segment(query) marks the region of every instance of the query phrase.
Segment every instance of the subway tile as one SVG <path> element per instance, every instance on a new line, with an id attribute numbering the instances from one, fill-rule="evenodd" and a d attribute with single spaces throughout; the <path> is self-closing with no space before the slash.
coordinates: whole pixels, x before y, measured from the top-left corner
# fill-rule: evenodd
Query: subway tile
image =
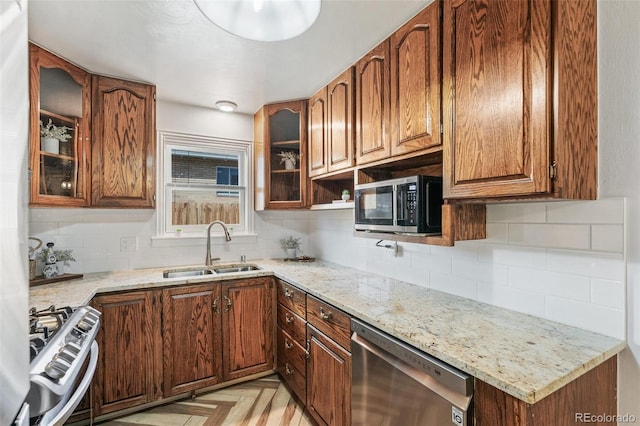
<path id="1" fill-rule="evenodd" d="M 480 242 L 481 244 L 488 243 L 499 243 L 506 244 L 508 240 L 508 223 L 492 223 L 488 222 L 486 225 L 486 238 Z"/>
<path id="2" fill-rule="evenodd" d="M 452 275 L 456 277 L 461 277 L 471 280 L 488 282 L 489 283 L 506 285 L 508 281 L 508 266 L 494 263 L 486 263 L 460 258 L 454 258 L 452 261 Z"/>
<path id="3" fill-rule="evenodd" d="M 578 225 L 530 224 L 508 224 L 508 240 L 510 244 L 531 246 L 535 247 L 558 248 L 576 249 L 587 250 L 590 248 L 590 229 L 589 225 Z"/>
<path id="4" fill-rule="evenodd" d="M 496 204 L 491 204 L 487 205 L 487 222 L 529 223 L 544 223 L 546 219 L 546 212 L 544 203 L 537 203 Z"/>
<path id="5" fill-rule="evenodd" d="M 430 273 L 429 280 L 429 284 L 430 288 L 438 290 L 447 293 L 476 300 L 478 299 L 478 286 L 476 281 L 460 277 L 435 273 Z"/>
<path id="6" fill-rule="evenodd" d="M 479 260 L 482 262 L 521 266 L 544 267 L 545 261 L 545 248 L 522 247 L 509 245 L 489 244 L 479 244 Z"/>
<path id="7" fill-rule="evenodd" d="M 565 250 L 561 250 L 547 249 L 547 261 L 546 268 L 547 270 L 595 278 L 607 279 L 620 281 L 624 280 L 625 268 L 622 255 L 618 254 L 595 253 Z"/>
<path id="8" fill-rule="evenodd" d="M 452 270 L 452 261 L 451 257 L 432 254 L 427 255 L 417 256 L 413 256 L 411 260 L 411 268 L 426 272 L 433 272 L 451 276 Z"/>
<path id="9" fill-rule="evenodd" d="M 541 317 L 545 315 L 545 305 L 544 294 L 503 286 L 494 285 L 490 283 L 482 282 L 478 282 L 478 300 L 485 303 L 524 313 Z"/>
<path id="10" fill-rule="evenodd" d="M 552 202 L 546 203 L 547 215 L 547 223 L 597 223 L 622 224 L 624 219 L 624 199 L 620 198 L 611 198 L 589 201 L 578 201 Z"/>
<path id="11" fill-rule="evenodd" d="M 591 302 L 594 304 L 617 309 L 624 309 L 626 299 L 624 285 L 622 281 L 618 281 L 599 279 L 591 279 Z"/>
<path id="12" fill-rule="evenodd" d="M 578 301 L 589 302 L 591 299 L 591 285 L 589 277 L 579 276 L 531 268 L 515 267 L 509 267 L 509 287 L 543 295 L 554 295 Z M 540 268 L 545 267 L 541 263 Z"/>
<path id="13" fill-rule="evenodd" d="M 58 222 L 35 222 L 29 224 L 29 236 L 37 237 L 42 239 L 43 237 L 50 236 L 58 234 L 59 230 L 59 226 Z"/>
<path id="14" fill-rule="evenodd" d="M 624 225 L 591 225 L 591 249 L 595 251 L 602 251 L 622 253 L 624 248 Z"/>
<path id="15" fill-rule="evenodd" d="M 620 309 L 614 309 L 607 307 L 581 302 L 566 299 L 553 296 L 547 296 L 545 303 L 545 317 L 548 319 L 595 332 L 603 334 L 620 339 L 625 339 L 625 322 L 624 311 Z"/>
<path id="16" fill-rule="evenodd" d="M 471 241 L 457 241 L 453 247 L 439 246 L 431 246 L 431 253 L 440 256 L 447 256 L 453 258 L 462 258 L 470 260 L 478 260 L 478 251 L 479 243 L 473 240 Z"/>

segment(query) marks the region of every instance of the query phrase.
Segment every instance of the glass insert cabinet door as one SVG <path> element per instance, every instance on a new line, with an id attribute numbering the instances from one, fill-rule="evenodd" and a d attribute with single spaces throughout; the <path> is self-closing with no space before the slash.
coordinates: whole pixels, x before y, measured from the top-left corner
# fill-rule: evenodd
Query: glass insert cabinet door
<path id="1" fill-rule="evenodd" d="M 265 132 L 268 143 L 266 153 L 268 197 L 269 208 L 298 208 L 306 206 L 306 182 L 307 178 L 306 155 L 306 104 L 303 100 L 281 104 L 271 105 L 266 106 Z"/>
<path id="2" fill-rule="evenodd" d="M 84 206 L 88 204 L 88 148 L 90 141 L 89 129 L 90 93 L 90 74 L 31 44 L 30 49 L 30 130 L 31 204 L 50 205 Z"/>

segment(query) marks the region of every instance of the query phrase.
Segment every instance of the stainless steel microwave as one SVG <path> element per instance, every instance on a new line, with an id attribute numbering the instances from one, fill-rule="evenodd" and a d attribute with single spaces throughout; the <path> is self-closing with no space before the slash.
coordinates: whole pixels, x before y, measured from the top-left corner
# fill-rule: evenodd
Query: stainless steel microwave
<path id="1" fill-rule="evenodd" d="M 442 192 L 442 178 L 435 176 L 425 176 L 420 175 L 357 185 L 355 187 L 355 229 L 365 231 L 432 234 L 441 233 L 441 207 L 443 203 Z"/>

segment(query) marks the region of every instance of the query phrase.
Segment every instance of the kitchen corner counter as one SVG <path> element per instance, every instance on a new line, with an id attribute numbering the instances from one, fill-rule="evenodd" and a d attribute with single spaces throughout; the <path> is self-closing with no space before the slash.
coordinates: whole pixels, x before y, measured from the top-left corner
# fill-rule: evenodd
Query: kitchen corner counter
<path id="1" fill-rule="evenodd" d="M 95 294 L 110 292 L 189 284 L 249 277 L 275 275 L 331 304 L 523 401 L 534 404 L 623 350 L 626 342 L 614 338 L 396 280 L 322 261 L 308 263 L 286 262 L 279 260 L 251 261 L 263 270 L 196 277 L 166 279 L 161 276 L 165 268 L 87 274 L 83 279 L 30 288 L 30 305 L 41 309 L 51 304 L 76 306 L 88 303 Z"/>

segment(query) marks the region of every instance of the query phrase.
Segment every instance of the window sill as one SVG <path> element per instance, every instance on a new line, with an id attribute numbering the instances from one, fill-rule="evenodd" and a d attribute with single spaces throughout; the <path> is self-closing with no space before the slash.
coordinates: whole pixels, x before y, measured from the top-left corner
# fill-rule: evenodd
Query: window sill
<path id="1" fill-rule="evenodd" d="M 151 238 L 151 247 L 155 248 L 164 247 L 206 246 L 206 235 L 194 235 L 184 234 L 179 236 L 168 234 L 167 235 L 155 236 Z M 212 235 L 211 238 L 212 244 L 217 244 L 252 243 L 256 243 L 258 239 L 258 235 L 254 233 L 243 233 L 241 234 L 233 234 L 231 242 L 226 242 L 223 236 L 219 235 Z"/>

